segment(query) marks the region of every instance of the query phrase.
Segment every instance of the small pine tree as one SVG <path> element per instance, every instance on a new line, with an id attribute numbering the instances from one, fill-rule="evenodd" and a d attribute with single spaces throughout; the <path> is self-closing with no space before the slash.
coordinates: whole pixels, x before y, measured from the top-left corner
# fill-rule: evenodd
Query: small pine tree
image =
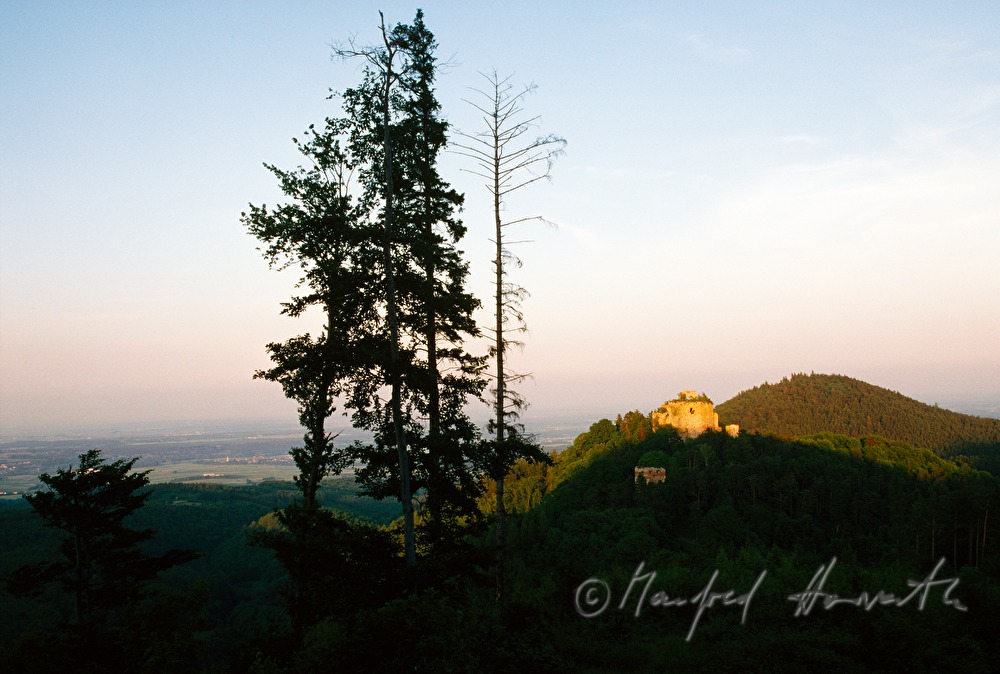
<path id="1" fill-rule="evenodd" d="M 164 569 L 195 558 L 195 553 L 184 550 L 172 550 L 159 557 L 153 557 L 140 550 L 138 544 L 153 537 L 153 530 L 134 530 L 125 525 L 126 518 L 143 506 L 151 492 L 139 491 L 149 483 L 148 471 L 131 471 L 138 457 L 107 462 L 102 458 L 100 450 L 94 449 L 80 455 L 78 467 L 58 470 L 54 476 L 44 472 L 39 478 L 49 489 L 24 495 L 35 511 L 43 518 L 46 526 L 60 529 L 68 534 L 59 548 L 62 559 L 52 562 L 19 567 L 8 580 L 8 588 L 15 594 L 33 596 L 46 584 L 57 581 L 74 596 L 76 625 L 87 626 L 112 609 L 121 607 L 138 596 L 144 584 Z"/>

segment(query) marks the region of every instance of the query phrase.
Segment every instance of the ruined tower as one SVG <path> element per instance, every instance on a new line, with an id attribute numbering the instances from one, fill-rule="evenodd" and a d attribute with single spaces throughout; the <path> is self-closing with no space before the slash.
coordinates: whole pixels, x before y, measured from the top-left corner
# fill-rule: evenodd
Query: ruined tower
<path id="1" fill-rule="evenodd" d="M 703 393 L 699 394 L 696 390 L 680 391 L 677 398 L 666 402 L 651 414 L 651 422 L 653 430 L 663 426 L 669 426 L 674 427 L 682 438 L 694 438 L 708 430 L 720 431 L 718 416 L 715 412 L 713 402 Z M 738 435 L 738 426 L 734 427 L 727 426 L 726 431 L 731 435 Z"/>

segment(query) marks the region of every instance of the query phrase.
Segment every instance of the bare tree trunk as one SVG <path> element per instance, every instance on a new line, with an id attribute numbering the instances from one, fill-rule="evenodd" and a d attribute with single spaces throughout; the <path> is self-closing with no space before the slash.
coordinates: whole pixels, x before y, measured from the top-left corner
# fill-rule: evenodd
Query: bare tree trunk
<path id="1" fill-rule="evenodd" d="M 433 254 L 428 253 L 425 258 L 424 269 L 426 284 L 426 323 L 425 336 L 427 352 L 428 400 L 428 449 L 430 453 L 428 460 L 428 471 L 432 484 L 440 474 L 438 468 L 439 450 L 438 444 L 441 439 L 441 416 L 437 340 L 437 323 L 438 319 L 435 303 L 435 276 L 437 271 Z M 435 493 L 428 493 L 428 503 L 431 517 L 437 520 L 434 526 L 440 526 L 441 511 Z M 425 165 L 424 170 L 424 207 L 426 213 L 430 213 L 427 170 Z M 425 233 L 429 247 L 434 238 L 434 223 L 428 218 Z M 436 485 L 432 485 L 429 491 L 433 492 Z"/>
<path id="2" fill-rule="evenodd" d="M 504 452 L 505 430 L 505 372 L 504 368 L 505 348 L 503 327 L 504 323 L 503 262 L 503 237 L 501 211 L 500 166 L 500 154 L 501 148 L 498 135 L 494 129 L 494 156 L 493 185 L 496 256 L 495 260 L 496 308 L 495 322 L 496 366 L 496 404 L 495 415 L 497 452 Z M 506 514 L 504 499 L 505 477 L 502 471 L 496 475 L 496 501 L 497 541 L 496 600 L 500 602 L 504 594 L 505 576 Z"/>
<path id="3" fill-rule="evenodd" d="M 319 472 L 322 461 L 322 455 L 325 449 L 325 420 L 319 419 L 310 427 L 312 445 L 310 453 L 309 474 L 305 478 L 305 483 L 303 491 L 304 501 L 304 506 L 309 509 L 315 508 L 317 504 L 316 497 L 320 480 Z"/>
<path id="4" fill-rule="evenodd" d="M 496 520 L 497 546 L 496 597 L 499 602 L 504 595 L 506 531 L 505 478 L 514 460 L 521 457 L 537 460 L 544 456 L 539 448 L 533 453 L 524 442 L 520 432 L 507 434 L 507 419 L 525 406 L 523 399 L 507 387 L 507 382 L 517 382 L 524 377 L 508 371 L 505 360 L 507 347 L 510 342 L 505 335 L 505 320 L 513 320 L 515 333 L 526 330 L 520 310 L 520 300 L 526 293 L 523 288 L 505 282 L 505 265 L 511 262 L 503 234 L 506 227 L 519 223 L 543 218 L 536 216 L 503 221 L 503 210 L 506 197 L 521 188 L 548 177 L 552 161 L 561 151 L 566 141 L 550 134 L 529 141 L 525 135 L 534 125 L 537 118 L 524 118 L 519 102 L 534 89 L 533 85 L 515 91 L 508 78 L 501 79 L 495 71 L 486 77 L 490 86 L 486 91 L 477 91 L 489 102 L 484 104 L 470 103 L 483 114 L 488 129 L 478 134 L 460 134 L 470 142 L 457 145 L 461 153 L 472 158 L 479 167 L 473 173 L 487 179 L 486 186 L 493 198 L 495 258 L 495 303 L 494 350 L 496 383 L 494 416 L 495 450 L 491 476 L 496 482 Z"/>
<path id="5" fill-rule="evenodd" d="M 385 193 L 383 252 L 386 277 L 387 320 L 390 333 L 390 358 L 389 369 L 391 392 L 391 412 L 400 472 L 400 497 L 404 519 L 404 546 L 407 565 L 412 566 L 416 564 L 415 549 L 414 520 L 407 441 L 402 415 L 401 388 L 401 371 L 399 359 L 399 332 L 395 277 L 392 253 L 393 225 L 393 200 L 392 147 L 390 128 L 390 97 L 392 81 L 392 51 L 390 50 L 384 75 L 383 110 L 384 137 L 383 141 Z M 383 22 L 382 29 L 387 48 L 391 50 Z"/>
<path id="6" fill-rule="evenodd" d="M 309 428 L 311 443 L 308 475 L 304 475 L 303 495 L 305 507 L 311 509 L 317 507 L 317 492 L 322 479 L 325 465 L 324 456 L 326 452 L 326 434 L 325 427 L 326 413 L 330 406 L 330 390 L 333 384 L 331 366 L 334 361 L 333 350 L 334 311 L 333 298 L 327 292 L 326 307 L 327 319 L 324 361 L 321 367 L 320 381 L 313 404 L 313 415 Z"/>

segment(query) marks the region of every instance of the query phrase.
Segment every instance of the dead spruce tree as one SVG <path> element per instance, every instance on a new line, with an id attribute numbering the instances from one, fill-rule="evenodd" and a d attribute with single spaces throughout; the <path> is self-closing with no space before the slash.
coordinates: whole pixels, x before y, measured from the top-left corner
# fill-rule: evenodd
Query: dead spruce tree
<path id="1" fill-rule="evenodd" d="M 511 252 L 510 246 L 519 242 L 508 238 L 508 230 L 516 225 L 534 220 L 545 220 L 540 216 L 505 219 L 505 207 L 512 194 L 538 181 L 549 178 L 553 161 L 564 149 L 566 140 L 554 135 L 531 136 L 539 118 L 526 116 L 521 103 L 536 88 L 530 84 L 517 89 L 509 77 L 502 78 L 494 71 L 484 76 L 488 84 L 482 89 L 472 89 L 478 95 L 466 101 L 482 114 L 484 129 L 475 133 L 462 133 L 463 142 L 456 145 L 460 154 L 472 159 L 477 167 L 469 171 L 482 178 L 492 199 L 494 258 L 494 325 L 488 331 L 491 343 L 489 355 L 493 363 L 492 380 L 493 415 L 488 429 L 493 436 L 484 465 L 486 473 L 496 482 L 496 530 L 498 549 L 496 594 L 498 601 L 504 594 L 504 549 L 506 545 L 506 511 L 504 503 L 504 485 L 506 476 L 517 459 L 544 460 L 548 458 L 525 432 L 519 418 L 527 402 L 513 387 L 528 375 L 514 372 L 508 365 L 507 356 L 511 348 L 523 346 L 517 337 L 527 330 L 521 304 L 528 292 L 510 278 L 510 269 L 521 265 L 519 258 Z"/>

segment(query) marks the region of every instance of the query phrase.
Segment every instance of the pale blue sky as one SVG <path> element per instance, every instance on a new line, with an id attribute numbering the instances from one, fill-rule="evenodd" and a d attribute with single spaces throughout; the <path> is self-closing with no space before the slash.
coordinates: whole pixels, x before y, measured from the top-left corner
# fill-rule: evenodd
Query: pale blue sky
<path id="1" fill-rule="evenodd" d="M 746 388 L 799 371 L 834 372 L 857 377 L 928 402 L 1000 402 L 1000 4 L 989 2 L 686 3 L 628 2 L 583 9 L 584 3 L 424 2 L 426 19 L 451 67 L 440 76 L 439 96 L 452 123 L 476 131 L 476 118 L 462 99 L 490 68 L 539 85 L 528 109 L 570 142 L 548 185 L 539 185 L 510 203 L 513 213 L 545 215 L 559 226 L 527 225 L 518 280 L 533 294 L 524 307 L 531 332 L 518 366 L 536 375 L 523 389 L 536 412 L 649 410 L 682 389 L 698 388 L 719 402 Z M 263 344 L 309 329 L 276 313 L 296 278 L 269 271 L 238 220 L 247 203 L 275 203 L 281 196 L 262 162 L 290 168 L 299 162 L 289 138 L 340 109 L 325 93 L 357 82 L 356 64 L 331 61 L 331 43 L 351 37 L 375 41 L 379 7 L 391 22 L 411 20 L 418 4 L 347 2 L 0 2 L 0 28 L 0 432 L 79 424 L 190 419 L 294 419 L 277 385 L 250 380 L 253 370 L 268 366 Z M 489 213 L 484 191 L 458 156 L 447 157 L 442 170 L 465 195 L 473 290 L 485 299 L 489 291 Z"/>

